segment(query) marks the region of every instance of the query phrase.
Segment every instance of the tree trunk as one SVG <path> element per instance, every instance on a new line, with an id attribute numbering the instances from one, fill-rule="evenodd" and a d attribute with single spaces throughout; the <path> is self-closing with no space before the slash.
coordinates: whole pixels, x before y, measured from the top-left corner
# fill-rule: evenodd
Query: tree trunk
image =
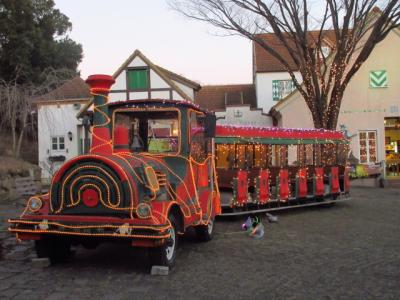
<path id="1" fill-rule="evenodd" d="M 11 126 L 12 140 L 12 148 L 13 154 L 15 157 L 16 153 L 16 129 L 14 125 Z"/>
<path id="2" fill-rule="evenodd" d="M 19 135 L 18 142 L 15 153 L 15 157 L 18 158 L 20 157 L 20 152 L 23 139 L 24 131 L 25 133 L 25 127 L 23 127 L 20 132 Z"/>
<path id="3" fill-rule="evenodd" d="M 331 98 L 327 115 L 327 118 L 326 129 L 332 130 L 336 130 L 337 126 L 338 119 L 343 96 L 343 93 L 342 88 L 338 87 L 338 88 L 333 90 L 331 94 Z"/>

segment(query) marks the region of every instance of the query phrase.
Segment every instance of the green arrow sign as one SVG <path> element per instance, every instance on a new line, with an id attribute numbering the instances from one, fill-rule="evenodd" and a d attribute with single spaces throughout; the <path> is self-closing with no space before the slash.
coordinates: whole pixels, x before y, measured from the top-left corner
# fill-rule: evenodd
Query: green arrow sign
<path id="1" fill-rule="evenodd" d="M 377 71 L 371 71 L 370 74 L 370 87 L 373 88 L 383 88 L 388 86 L 387 74 L 386 70 L 379 70 Z"/>

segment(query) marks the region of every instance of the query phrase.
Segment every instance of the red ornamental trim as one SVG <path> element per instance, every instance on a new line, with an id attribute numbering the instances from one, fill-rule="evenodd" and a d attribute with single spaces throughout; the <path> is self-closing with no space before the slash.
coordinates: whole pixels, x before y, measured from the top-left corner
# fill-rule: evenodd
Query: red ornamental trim
<path id="1" fill-rule="evenodd" d="M 238 183 L 237 191 L 237 200 L 239 205 L 243 205 L 247 203 L 248 197 L 248 176 L 247 172 L 243 170 L 239 170 L 237 174 L 237 185 Z"/>
<path id="2" fill-rule="evenodd" d="M 224 126 L 218 125 L 216 129 L 216 136 L 223 137 L 239 137 L 262 138 L 280 138 L 303 139 L 345 139 L 343 133 L 339 131 L 333 131 L 321 129 L 294 129 L 288 128 L 268 127 L 234 126 Z"/>
<path id="3" fill-rule="evenodd" d="M 101 74 L 97 74 L 95 75 L 91 75 L 87 78 L 85 82 L 90 86 L 91 90 L 91 92 L 108 92 L 110 88 L 115 82 L 114 78 L 112 76 Z"/>
<path id="4" fill-rule="evenodd" d="M 339 171 L 338 167 L 332 167 L 331 170 L 331 193 L 334 194 L 340 193 L 339 176 Z"/>
<path id="5" fill-rule="evenodd" d="M 82 196 L 83 202 L 86 206 L 90 207 L 94 207 L 98 205 L 99 200 L 99 196 L 96 190 L 92 189 L 87 189 L 82 192 Z"/>
<path id="6" fill-rule="evenodd" d="M 128 180 L 127 174 L 125 172 L 120 165 L 119 165 L 113 161 L 103 156 L 95 155 L 81 155 L 70 160 L 63 164 L 62 166 L 57 172 L 53 178 L 53 183 L 58 182 L 63 174 L 73 165 L 82 160 L 86 161 L 87 159 L 91 159 L 104 162 L 104 163 L 112 168 L 118 175 L 121 179 L 123 181 Z"/>
<path id="7" fill-rule="evenodd" d="M 303 198 L 307 197 L 307 169 L 303 168 L 298 170 L 298 182 L 299 180 L 298 189 L 298 196 L 299 198 Z"/>
<path id="8" fill-rule="evenodd" d="M 279 172 L 279 194 L 280 200 L 284 201 L 288 200 L 288 199 L 290 195 L 289 176 L 288 170 L 286 169 L 281 169 Z"/>
<path id="9" fill-rule="evenodd" d="M 20 219 L 27 220 L 34 220 L 41 221 L 46 220 L 50 221 L 63 222 L 83 224 L 96 223 L 100 225 L 109 224 L 117 224 L 121 225 L 127 223 L 131 225 L 144 226 L 154 226 L 157 230 L 168 225 L 161 223 L 156 223 L 151 219 L 134 219 L 113 217 L 103 216 L 86 216 L 64 215 L 23 215 Z M 12 219 L 8 221 L 11 223 L 18 223 L 22 220 L 18 219 Z"/>
<path id="10" fill-rule="evenodd" d="M 269 193 L 269 177 L 270 175 L 268 170 L 262 170 L 262 168 L 259 172 L 259 193 L 258 191 L 259 198 L 258 200 L 260 204 L 264 204 L 268 202 L 270 196 Z"/>

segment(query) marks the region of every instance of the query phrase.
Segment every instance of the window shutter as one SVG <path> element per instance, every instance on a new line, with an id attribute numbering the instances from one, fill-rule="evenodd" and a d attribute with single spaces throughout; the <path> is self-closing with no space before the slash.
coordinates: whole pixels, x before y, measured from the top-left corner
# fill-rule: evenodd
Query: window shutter
<path id="1" fill-rule="evenodd" d="M 128 73 L 128 84 L 129 90 L 133 90 L 146 89 L 148 88 L 148 74 L 147 69 L 137 69 L 133 70 L 129 70 Z"/>

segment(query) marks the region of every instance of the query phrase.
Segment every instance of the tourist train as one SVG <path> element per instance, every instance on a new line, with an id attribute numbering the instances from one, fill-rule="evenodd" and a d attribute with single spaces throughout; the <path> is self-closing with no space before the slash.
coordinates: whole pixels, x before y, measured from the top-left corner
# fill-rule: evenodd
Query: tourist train
<path id="1" fill-rule="evenodd" d="M 132 100 L 108 103 L 108 92 L 115 79 L 106 75 L 91 75 L 86 81 L 91 89 L 93 105 L 92 141 L 90 153 L 73 158 L 61 166 L 52 179 L 49 193 L 32 197 L 28 200 L 26 208 L 19 218 L 9 220 L 10 226 L 9 231 L 15 233 L 18 240 L 34 240 L 38 257 L 48 257 L 53 263 L 69 259 L 71 245 L 80 244 L 87 248 L 93 248 L 103 241 L 124 241 L 136 247 L 148 247 L 152 265 L 172 266 L 175 260 L 179 234 L 183 234 L 188 227 L 193 227 L 199 240 L 207 241 L 212 238 L 214 231 L 214 220 L 217 215 L 243 214 L 308 205 L 333 203 L 349 191 L 348 173 L 346 163 L 348 142 L 342 133 L 333 131 L 223 126 L 216 126 L 216 118 L 214 114 L 186 101 L 158 100 Z"/>

